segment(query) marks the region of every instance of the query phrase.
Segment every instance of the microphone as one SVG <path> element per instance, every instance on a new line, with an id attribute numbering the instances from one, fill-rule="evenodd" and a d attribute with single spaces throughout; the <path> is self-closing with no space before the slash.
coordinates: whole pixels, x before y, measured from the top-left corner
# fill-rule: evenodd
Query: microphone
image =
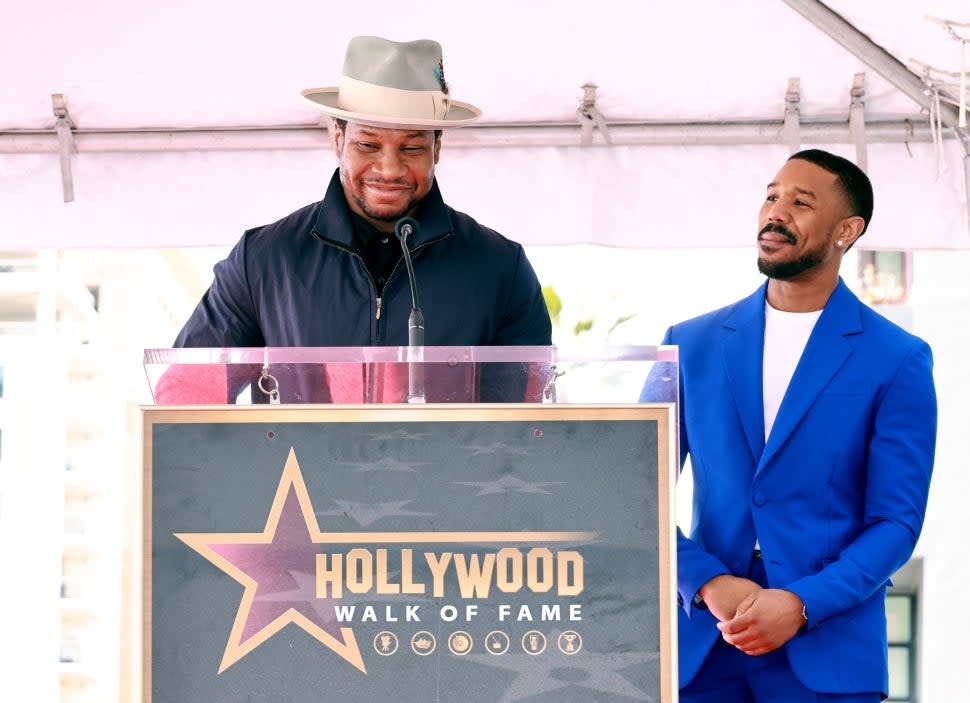
<path id="1" fill-rule="evenodd" d="M 424 374 L 422 355 L 419 348 L 424 347 L 424 317 L 420 309 L 418 293 L 414 271 L 413 264 L 407 244 L 408 237 L 418 232 L 418 223 L 414 218 L 404 217 L 395 223 L 395 233 L 400 242 L 407 270 L 412 300 L 412 308 L 408 321 L 408 338 L 409 378 L 408 403 L 425 403 Z"/>

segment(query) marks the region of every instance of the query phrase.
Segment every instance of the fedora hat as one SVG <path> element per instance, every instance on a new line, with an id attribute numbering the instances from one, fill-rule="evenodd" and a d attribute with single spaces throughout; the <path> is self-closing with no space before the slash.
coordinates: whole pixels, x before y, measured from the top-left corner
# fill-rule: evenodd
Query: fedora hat
<path id="1" fill-rule="evenodd" d="M 357 36 L 348 45 L 339 86 L 303 90 L 301 94 L 317 108 L 337 118 L 373 126 L 409 129 L 436 129 L 463 126 L 479 118 L 482 113 L 477 107 L 450 99 L 444 77 L 441 46 L 434 40 L 398 42 L 372 36 Z"/>

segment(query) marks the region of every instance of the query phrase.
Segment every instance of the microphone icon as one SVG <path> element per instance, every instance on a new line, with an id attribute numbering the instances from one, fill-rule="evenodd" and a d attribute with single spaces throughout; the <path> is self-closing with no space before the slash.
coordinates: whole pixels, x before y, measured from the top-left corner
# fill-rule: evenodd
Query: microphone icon
<path id="1" fill-rule="evenodd" d="M 425 331 L 423 314 L 420 309 L 418 293 L 413 264 L 407 244 L 407 239 L 418 232 L 418 223 L 414 218 L 406 217 L 397 221 L 395 225 L 395 233 L 400 242 L 407 270 L 412 300 L 412 308 L 408 322 L 408 336 L 409 378 L 408 403 L 425 403 L 424 375 L 420 348 L 424 346 Z"/>

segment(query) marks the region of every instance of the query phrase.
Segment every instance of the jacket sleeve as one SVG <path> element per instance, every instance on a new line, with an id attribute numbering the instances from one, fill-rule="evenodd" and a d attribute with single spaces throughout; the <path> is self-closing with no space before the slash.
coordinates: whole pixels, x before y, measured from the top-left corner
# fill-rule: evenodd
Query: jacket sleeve
<path id="1" fill-rule="evenodd" d="M 932 353 L 926 342 L 918 341 L 904 359 L 878 405 L 869 442 L 864 510 L 864 529 L 841 552 L 835 560 L 827 564 L 817 573 L 798 580 L 785 587 L 799 596 L 805 605 L 811 627 L 862 602 L 890 579 L 893 573 L 909 559 L 919 536 L 924 518 L 935 451 L 937 415 L 936 395 L 932 375 Z"/>
<path id="2" fill-rule="evenodd" d="M 504 309 L 504 314 L 499 318 L 493 339 L 488 344 L 498 346 L 551 346 L 551 322 L 537 277 L 521 246 L 517 244 L 517 254 L 511 279 L 509 293 Z"/>
<path id="3" fill-rule="evenodd" d="M 730 573 L 729 569 L 717 558 L 703 550 L 698 544 L 683 534 L 682 530 L 677 527 L 677 568 L 678 604 L 683 607 L 689 617 L 693 615 L 695 608 L 702 605 L 696 597 L 701 587 L 708 581 L 718 575 Z M 674 365 L 670 362 L 656 362 L 652 367 L 641 391 L 639 402 L 671 402 L 677 398 L 670 378 L 673 374 Z M 689 446 L 684 409 L 683 374 L 678 372 L 676 380 L 680 399 L 678 410 L 680 468 L 682 468 L 689 452 Z M 675 345 L 673 328 L 668 328 L 663 340 L 662 345 Z"/>
<path id="4" fill-rule="evenodd" d="M 251 232 L 247 232 L 224 260 L 214 266 L 214 280 L 181 330 L 174 343 L 174 347 L 256 347 L 265 345 L 259 324 L 258 313 L 252 292 L 247 256 Z"/>

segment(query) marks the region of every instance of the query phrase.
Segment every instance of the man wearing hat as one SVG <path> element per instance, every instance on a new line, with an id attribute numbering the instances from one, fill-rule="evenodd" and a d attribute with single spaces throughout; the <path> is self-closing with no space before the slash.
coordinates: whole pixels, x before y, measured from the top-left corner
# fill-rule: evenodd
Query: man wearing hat
<path id="1" fill-rule="evenodd" d="M 468 125 L 482 114 L 476 107 L 452 100 L 445 81 L 440 44 L 429 39 L 400 43 L 376 37 L 356 37 L 349 43 L 339 87 L 303 90 L 304 98 L 334 118 L 332 131 L 339 164 L 323 200 L 305 207 L 272 224 L 247 231 L 225 260 L 216 265 L 214 281 L 176 339 L 176 347 L 273 347 L 406 345 L 412 298 L 395 225 L 404 216 L 416 218 L 418 230 L 407 239 L 426 324 L 425 345 L 550 345 L 551 325 L 537 278 L 521 246 L 444 204 L 435 176 L 443 129 Z"/>

